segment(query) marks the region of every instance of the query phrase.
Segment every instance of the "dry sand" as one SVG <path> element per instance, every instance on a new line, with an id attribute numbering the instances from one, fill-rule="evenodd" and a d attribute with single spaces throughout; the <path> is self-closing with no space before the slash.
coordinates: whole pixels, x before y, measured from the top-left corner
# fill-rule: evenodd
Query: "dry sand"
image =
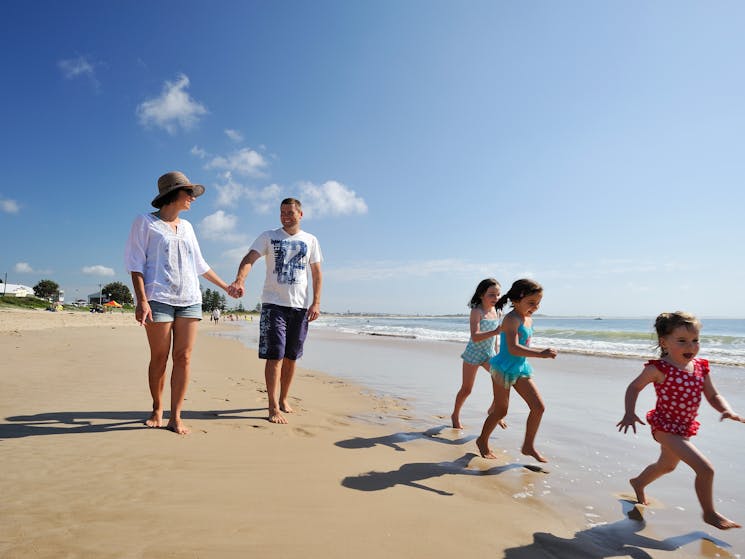
<path id="1" fill-rule="evenodd" d="M 475 456 L 472 438 L 450 429 L 416 430 L 403 418 L 406 402 L 375 395 L 363 388 L 316 372 L 299 370 L 293 388 L 295 413 L 287 426 L 267 423 L 263 368 L 254 351 L 233 340 L 205 335 L 231 325 L 215 327 L 203 320 L 195 351 L 184 417 L 192 433 L 182 437 L 163 429 L 146 429 L 142 423 L 150 406 L 146 377 L 148 350 L 144 332 L 127 313 L 102 315 L 0 310 L 0 452 L 2 456 L 0 558 L 184 558 L 269 557 L 354 558 L 404 557 L 453 558 L 458 556 L 520 559 L 550 557 L 735 557 L 696 532 L 660 542 L 646 534 L 631 505 L 618 505 L 633 516 L 609 525 L 588 528 L 582 511 L 526 496 L 526 488 L 546 486 L 551 474 L 534 471 L 515 461 L 487 461 Z"/>

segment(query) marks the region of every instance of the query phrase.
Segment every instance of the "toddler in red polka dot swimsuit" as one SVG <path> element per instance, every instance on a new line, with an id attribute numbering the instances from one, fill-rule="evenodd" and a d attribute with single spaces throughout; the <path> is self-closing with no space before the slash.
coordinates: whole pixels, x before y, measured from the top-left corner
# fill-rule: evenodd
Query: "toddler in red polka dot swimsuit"
<path id="1" fill-rule="evenodd" d="M 702 508 L 704 521 L 720 529 L 739 528 L 739 524 L 723 516 L 715 510 L 713 500 L 713 487 L 714 469 L 710 462 L 693 444 L 690 439 L 698 431 L 699 423 L 696 419 L 702 396 L 721 414 L 720 420 L 729 419 L 740 422 L 745 422 L 744 418 L 733 412 L 724 398 L 718 392 L 711 379 L 708 361 L 696 357 L 699 350 L 699 333 L 702 325 L 694 315 L 681 312 L 660 314 L 655 323 L 661 358 L 647 362 L 641 374 L 628 386 L 625 397 L 625 415 L 617 425 L 619 431 L 627 432 L 630 426 L 636 433 L 636 423 L 645 424 L 635 413 L 636 401 L 641 390 L 649 384 L 654 383 L 657 400 L 655 408 L 647 413 L 646 418 L 652 429 L 652 435 L 662 448 L 658 461 L 649 465 L 636 477 L 631 479 L 630 483 L 640 504 L 647 505 L 645 487 L 665 474 L 672 472 L 681 460 L 690 466 L 696 474 L 695 489 Z"/>

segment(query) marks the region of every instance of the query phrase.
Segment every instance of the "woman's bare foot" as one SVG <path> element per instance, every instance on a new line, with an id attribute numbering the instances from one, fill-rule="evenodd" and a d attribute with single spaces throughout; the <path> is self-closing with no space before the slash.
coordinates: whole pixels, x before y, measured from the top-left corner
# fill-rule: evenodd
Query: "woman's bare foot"
<path id="1" fill-rule="evenodd" d="M 703 518 L 706 523 L 711 525 L 719 529 L 724 530 L 735 528 L 740 528 L 741 525 L 733 521 L 728 519 L 715 511 L 711 511 L 713 512 L 703 514 Z"/>
<path id="2" fill-rule="evenodd" d="M 483 458 L 492 459 L 496 459 L 497 457 L 490 449 L 487 442 L 481 440 L 481 437 L 476 439 L 476 444 L 480 453 Z"/>
<path id="3" fill-rule="evenodd" d="M 287 419 L 281 414 L 279 409 L 273 409 L 275 410 L 270 409 L 269 412 L 268 421 L 272 423 L 279 424 L 288 424 Z"/>
<path id="4" fill-rule="evenodd" d="M 522 453 L 525 455 L 534 457 L 536 460 L 542 463 L 546 463 L 549 461 L 541 455 L 535 448 L 531 447 L 523 446 Z"/>
<path id="5" fill-rule="evenodd" d="M 290 414 L 294 413 L 294 409 L 286 402 L 284 402 L 280 404 L 280 410 L 283 412 Z"/>
<path id="6" fill-rule="evenodd" d="M 451 415 L 452 427 L 455 429 L 463 429 L 463 426 L 460 421 L 459 416 L 454 413 Z"/>
<path id="7" fill-rule="evenodd" d="M 162 427 L 162 410 L 154 410 L 149 418 L 144 422 L 147 427 L 158 428 Z"/>
<path id="8" fill-rule="evenodd" d="M 634 490 L 638 504 L 647 505 L 649 504 L 645 496 L 644 487 L 639 484 L 638 478 L 633 478 L 628 481 Z"/>
<path id="9" fill-rule="evenodd" d="M 180 418 L 174 418 L 170 419 L 166 427 L 168 429 L 172 431 L 177 434 L 184 435 L 188 434 L 191 431 L 185 426 Z"/>

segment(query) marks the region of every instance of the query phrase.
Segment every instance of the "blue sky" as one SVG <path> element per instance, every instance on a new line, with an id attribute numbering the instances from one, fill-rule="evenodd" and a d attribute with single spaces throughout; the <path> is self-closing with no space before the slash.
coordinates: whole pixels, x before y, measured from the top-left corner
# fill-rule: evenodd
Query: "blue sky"
<path id="1" fill-rule="evenodd" d="M 0 2 L 0 59 L 4 73 L 0 93 L 2 177 L 0 184 L 0 277 L 32 286 L 45 277 L 58 282 L 70 299 L 97 291 L 99 283 L 130 280 L 123 266 L 123 248 L 133 217 L 150 209 L 158 175 L 177 168 L 208 189 L 184 217 L 194 224 L 206 261 L 229 282 L 243 253 L 260 231 L 278 227 L 278 201 L 287 196 L 300 197 L 306 208 L 303 228 L 319 237 L 325 259 L 322 310 L 422 313 L 466 313 L 465 305 L 480 278 L 495 276 L 505 289 L 517 278 L 530 275 L 545 286 L 542 312 L 557 315 L 648 316 L 680 308 L 705 316 L 745 317 L 743 239 L 745 94 L 745 4 L 740 2 L 632 1 L 448 2 L 436 0 L 275 2 L 239 1 L 179 1 L 130 2 Z M 259 265 L 249 278 L 244 306 L 255 306 L 265 270 Z"/>

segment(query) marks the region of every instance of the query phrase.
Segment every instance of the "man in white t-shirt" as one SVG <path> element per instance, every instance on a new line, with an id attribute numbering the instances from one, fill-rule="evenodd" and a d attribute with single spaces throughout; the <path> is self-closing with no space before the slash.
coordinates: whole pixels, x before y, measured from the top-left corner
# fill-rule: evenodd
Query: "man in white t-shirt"
<path id="1" fill-rule="evenodd" d="M 322 281 L 321 263 L 322 255 L 317 238 L 299 228 L 303 214 L 301 202 L 291 197 L 282 201 L 280 208 L 280 220 L 283 228 L 264 232 L 258 237 L 240 263 L 235 281 L 229 286 L 229 294 L 241 298 L 245 290 L 244 283 L 254 263 L 261 257 L 266 257 L 266 275 L 261 300 L 259 358 L 266 360 L 265 375 L 268 398 L 269 422 L 284 424 L 288 421 L 281 413 L 293 413 L 288 399 L 290 386 L 294 376 L 296 360 L 302 356 L 309 321 L 317 319 L 320 313 L 320 300 Z M 312 280 L 313 295 L 310 299 L 308 276 L 309 272 Z"/>

